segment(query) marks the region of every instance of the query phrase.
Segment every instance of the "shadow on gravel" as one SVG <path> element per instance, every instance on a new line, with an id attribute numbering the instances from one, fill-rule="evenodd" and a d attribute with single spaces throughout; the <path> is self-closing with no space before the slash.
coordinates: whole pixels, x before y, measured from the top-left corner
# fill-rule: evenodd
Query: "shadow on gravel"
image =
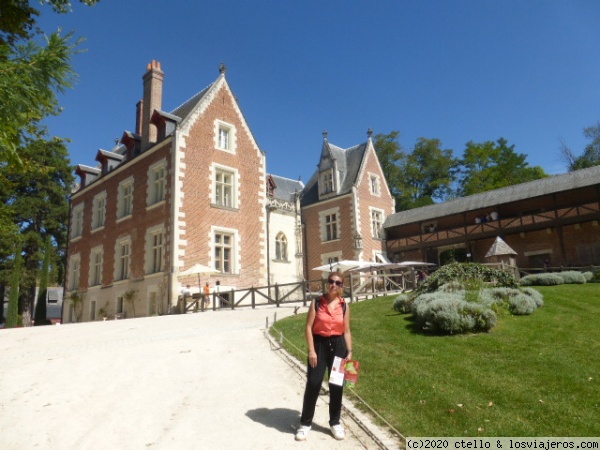
<path id="1" fill-rule="evenodd" d="M 249 410 L 245 415 L 256 422 L 275 429 L 283 433 L 295 434 L 299 425 L 300 416 L 299 411 L 285 408 L 276 408 L 272 409 L 266 408 L 256 408 L 258 409 Z M 328 434 L 330 429 L 313 423 L 312 427 L 312 431 L 322 432 Z"/>

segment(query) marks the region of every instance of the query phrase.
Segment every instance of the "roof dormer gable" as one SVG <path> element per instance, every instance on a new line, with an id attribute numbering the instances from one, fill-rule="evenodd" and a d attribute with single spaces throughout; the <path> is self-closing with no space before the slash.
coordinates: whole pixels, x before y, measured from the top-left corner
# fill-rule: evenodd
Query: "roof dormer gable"
<path id="1" fill-rule="evenodd" d="M 121 164 L 124 158 L 124 156 L 120 154 L 110 151 L 99 149 L 95 159 L 101 164 L 101 174 L 105 175 Z"/>

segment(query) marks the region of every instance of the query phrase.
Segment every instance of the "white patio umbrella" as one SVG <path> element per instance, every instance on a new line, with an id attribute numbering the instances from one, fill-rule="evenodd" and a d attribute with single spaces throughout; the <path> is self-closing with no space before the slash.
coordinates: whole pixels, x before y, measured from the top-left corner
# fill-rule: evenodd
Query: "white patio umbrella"
<path id="1" fill-rule="evenodd" d="M 352 272 L 370 272 L 378 270 L 383 270 L 387 268 L 391 265 L 387 263 L 371 262 L 362 262 L 365 264 L 350 269 L 347 271 Z"/>
<path id="2" fill-rule="evenodd" d="M 342 261 L 337 261 L 329 263 L 314 268 L 311 270 L 320 271 L 327 271 L 332 272 L 337 271 L 344 272 L 356 267 L 367 264 L 369 263 L 364 261 L 346 260 L 340 260 Z"/>
<path id="3" fill-rule="evenodd" d="M 198 278 L 198 283 L 200 289 L 201 284 L 200 275 L 209 275 L 212 273 L 217 273 L 218 271 L 211 267 L 198 263 L 196 263 L 186 270 L 179 273 L 179 276 L 187 276 L 197 274 Z"/>

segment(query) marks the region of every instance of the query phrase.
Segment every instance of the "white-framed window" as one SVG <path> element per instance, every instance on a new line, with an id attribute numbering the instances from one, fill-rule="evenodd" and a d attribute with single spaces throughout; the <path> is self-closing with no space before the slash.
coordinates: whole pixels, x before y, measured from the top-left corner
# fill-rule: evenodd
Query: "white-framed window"
<path id="1" fill-rule="evenodd" d="M 103 246 L 99 246 L 92 249 L 90 256 L 90 271 L 89 286 L 97 286 L 102 283 L 103 261 Z"/>
<path id="2" fill-rule="evenodd" d="M 213 196 L 212 200 L 214 205 L 232 208 L 238 208 L 238 183 L 239 173 L 236 169 L 224 166 L 216 165 L 212 165 L 213 175 Z"/>
<path id="3" fill-rule="evenodd" d="M 98 229 L 104 227 L 105 223 L 106 213 L 106 201 L 107 195 L 105 190 L 101 193 L 96 195 L 93 200 L 92 223 L 92 229 Z"/>
<path id="4" fill-rule="evenodd" d="M 71 238 L 81 237 L 83 231 L 84 209 L 84 203 L 82 203 L 77 205 L 72 208 L 71 234 Z"/>
<path id="5" fill-rule="evenodd" d="M 334 185 L 333 170 L 329 170 L 321 173 L 320 182 L 321 194 L 328 194 L 334 192 Z"/>
<path id="6" fill-rule="evenodd" d="M 236 153 L 237 139 L 236 127 L 233 125 L 220 120 L 215 120 L 215 145 L 217 149 L 233 153 Z"/>
<path id="7" fill-rule="evenodd" d="M 67 285 L 69 290 L 73 291 L 79 289 L 80 285 L 81 258 L 80 254 L 73 254 L 69 259 L 69 280 Z"/>
<path id="8" fill-rule="evenodd" d="M 381 192 L 381 185 L 380 178 L 378 175 L 374 174 L 369 174 L 370 190 L 371 194 L 376 196 L 380 196 Z"/>
<path id="9" fill-rule="evenodd" d="M 371 227 L 372 237 L 379 239 L 383 239 L 383 230 L 384 214 L 382 210 L 371 208 Z"/>
<path id="10" fill-rule="evenodd" d="M 166 197 L 166 180 L 167 170 L 166 161 L 162 160 L 149 167 L 148 174 L 148 188 L 147 205 L 150 206 L 164 201 Z"/>
<path id="11" fill-rule="evenodd" d="M 115 261 L 116 265 L 115 269 L 115 280 L 124 280 L 129 278 L 130 274 L 131 245 L 131 239 L 128 237 L 117 241 L 115 251 Z"/>
<path id="12" fill-rule="evenodd" d="M 275 259 L 279 261 L 288 261 L 288 243 L 287 238 L 283 232 L 279 232 L 275 239 Z"/>
<path id="13" fill-rule="evenodd" d="M 238 234 L 237 230 L 214 227 L 212 230 L 212 244 L 214 268 L 218 271 L 231 274 L 236 272 L 238 248 Z"/>
<path id="14" fill-rule="evenodd" d="M 164 228 L 161 224 L 161 226 L 154 227 L 148 230 L 146 236 L 146 273 L 150 274 L 163 271 L 165 262 L 164 243 L 165 236 L 164 232 Z"/>
<path id="15" fill-rule="evenodd" d="M 134 181 L 133 177 L 129 177 L 119 183 L 118 191 L 117 214 L 118 219 L 131 216 L 133 211 L 133 197 Z"/>
<path id="16" fill-rule="evenodd" d="M 335 207 L 327 210 L 322 211 L 319 213 L 319 217 L 321 236 L 321 240 L 324 242 L 340 239 L 341 236 L 340 231 L 340 221 L 339 207 Z"/>

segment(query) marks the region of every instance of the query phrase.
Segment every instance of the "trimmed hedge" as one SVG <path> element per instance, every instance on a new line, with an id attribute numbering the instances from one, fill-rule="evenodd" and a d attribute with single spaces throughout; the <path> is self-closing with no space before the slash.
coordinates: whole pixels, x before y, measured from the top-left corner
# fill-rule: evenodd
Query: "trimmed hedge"
<path id="1" fill-rule="evenodd" d="M 520 279 L 520 286 L 550 286 L 563 284 L 563 278 L 554 273 L 543 273 L 539 274 L 533 274 L 525 276 Z"/>
<path id="2" fill-rule="evenodd" d="M 519 285 L 511 273 L 475 263 L 453 263 L 442 267 L 436 271 L 423 282 L 416 290 L 418 293 L 433 292 L 437 291 L 442 285 L 457 281 L 464 284 L 474 281 L 493 284 L 495 286 L 516 287 Z"/>

